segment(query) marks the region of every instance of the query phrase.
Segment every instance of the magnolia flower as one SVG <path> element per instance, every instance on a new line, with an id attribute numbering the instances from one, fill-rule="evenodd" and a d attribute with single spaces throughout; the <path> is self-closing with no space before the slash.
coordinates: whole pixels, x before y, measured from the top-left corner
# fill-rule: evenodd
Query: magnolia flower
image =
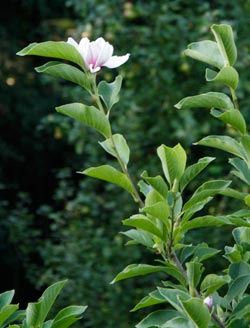
<path id="1" fill-rule="evenodd" d="M 67 42 L 72 45 L 78 50 L 82 57 L 85 63 L 87 69 L 92 73 L 98 72 L 101 68 L 103 66 L 110 68 L 115 68 L 125 63 L 131 54 L 127 54 L 123 56 L 113 56 L 113 46 L 108 42 L 107 42 L 101 37 L 96 40 L 91 42 L 87 37 L 80 39 L 79 45 L 73 38 L 69 37 Z"/>
<path id="2" fill-rule="evenodd" d="M 204 305 L 205 303 L 209 309 L 211 309 L 213 304 L 213 299 L 212 295 L 210 295 L 204 299 L 203 301 Z"/>

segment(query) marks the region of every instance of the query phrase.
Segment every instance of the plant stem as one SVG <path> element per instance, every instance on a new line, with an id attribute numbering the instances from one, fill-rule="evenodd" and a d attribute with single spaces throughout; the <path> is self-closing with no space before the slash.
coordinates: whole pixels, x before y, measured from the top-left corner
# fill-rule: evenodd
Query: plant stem
<path id="1" fill-rule="evenodd" d="M 176 200 L 176 198 L 175 196 L 173 203 L 171 217 L 171 227 L 169 235 L 169 240 L 167 246 L 167 253 L 169 258 L 173 260 L 176 266 L 182 274 L 188 285 L 188 276 L 186 271 L 183 266 L 178 257 L 173 249 L 174 243 L 173 237 L 175 220 L 174 213 L 174 208 Z M 224 328 L 226 327 L 222 321 L 221 323 L 221 321 L 215 313 L 212 313 L 211 316 L 216 323 L 217 323 L 220 328 Z M 194 289 L 196 296 L 201 298 L 201 296 L 198 290 L 196 288 Z"/>
<path id="2" fill-rule="evenodd" d="M 111 134 L 110 142 L 113 149 L 116 155 L 116 157 L 121 168 L 123 172 L 127 177 L 129 180 L 133 189 L 133 193 L 136 200 L 139 204 L 142 209 L 144 207 L 144 203 L 141 198 L 128 171 L 127 167 L 126 167 L 121 159 L 121 158 L 118 151 L 117 150 L 113 137 L 113 134 Z"/>
<path id="3" fill-rule="evenodd" d="M 171 256 L 175 263 L 177 267 L 181 272 L 185 278 L 188 283 L 188 279 L 187 274 L 184 268 L 179 260 L 179 259 L 174 251 L 172 251 Z M 216 323 L 217 323 L 220 328 L 226 328 L 226 326 L 224 324 L 215 313 L 212 313 L 211 316 Z M 197 297 L 201 297 L 201 296 L 198 290 L 196 289 L 195 288 L 195 293 Z"/>
<path id="4" fill-rule="evenodd" d="M 111 136 L 109 139 L 110 145 L 114 151 L 115 152 L 115 156 L 123 172 L 126 176 L 130 182 L 133 190 L 134 199 L 140 206 L 142 208 L 144 207 L 144 203 L 141 198 L 129 173 L 127 168 L 124 164 L 121 158 L 114 141 L 113 135 L 111 129 Z M 98 92 L 96 84 L 96 77 L 95 75 L 91 81 L 92 81 L 93 93 L 91 92 L 89 93 L 93 96 L 100 111 L 107 116 L 104 109 L 99 95 Z"/>
<path id="5" fill-rule="evenodd" d="M 239 110 L 239 106 L 238 101 L 236 94 L 235 89 L 231 88 L 230 89 L 233 101 L 235 108 L 235 109 Z"/>
<path id="6" fill-rule="evenodd" d="M 218 324 L 220 328 L 226 328 L 226 327 L 222 321 L 221 323 L 221 321 L 215 313 L 212 313 L 211 315 L 214 321 Z"/>

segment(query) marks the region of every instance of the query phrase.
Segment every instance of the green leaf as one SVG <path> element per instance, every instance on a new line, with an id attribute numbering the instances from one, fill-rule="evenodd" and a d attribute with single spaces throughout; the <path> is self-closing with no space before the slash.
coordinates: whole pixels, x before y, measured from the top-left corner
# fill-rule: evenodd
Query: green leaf
<path id="1" fill-rule="evenodd" d="M 193 323 L 189 320 L 185 318 L 181 317 L 177 317 L 170 320 L 165 324 L 164 324 L 163 328 L 194 328 L 194 327 Z"/>
<path id="2" fill-rule="evenodd" d="M 221 276 L 214 274 L 208 274 L 203 280 L 200 287 L 201 292 L 204 293 L 204 297 L 206 297 L 212 294 L 217 290 L 230 281 L 230 280 L 229 276 Z"/>
<path id="3" fill-rule="evenodd" d="M 117 153 L 118 153 L 120 158 L 125 166 L 126 168 L 129 161 L 130 151 L 130 150 L 124 137 L 120 134 L 116 134 L 112 136 L 112 140 L 109 138 L 102 142 L 99 142 L 99 143 L 106 152 L 117 158 L 118 158 Z M 115 146 L 115 148 L 114 149 L 113 142 Z"/>
<path id="4" fill-rule="evenodd" d="M 240 298 L 247 288 L 250 283 L 250 266 L 247 262 L 239 261 L 241 262 L 232 263 L 229 267 L 229 274 L 232 279 L 231 283 L 229 284 L 229 288 L 228 292 L 226 296 L 226 300 L 227 300 L 229 304 L 233 299 L 238 298 Z"/>
<path id="5" fill-rule="evenodd" d="M 179 282 L 182 286 L 186 287 L 187 286 L 187 282 L 185 277 L 184 277 L 182 272 L 174 265 L 169 262 L 169 263 L 164 262 L 164 264 L 166 267 L 166 273 Z"/>
<path id="6" fill-rule="evenodd" d="M 217 216 L 205 215 L 207 216 L 203 216 L 192 219 L 192 220 L 185 223 L 180 227 L 180 231 L 187 231 L 193 229 L 204 227 L 214 226 L 215 227 L 219 227 L 225 225 L 230 225 L 232 224 L 230 220 L 225 216 Z"/>
<path id="7" fill-rule="evenodd" d="M 0 310 L 7 305 L 9 305 L 11 302 L 14 296 L 15 292 L 14 290 L 9 290 L 11 291 L 6 291 L 0 294 Z"/>
<path id="8" fill-rule="evenodd" d="M 158 202 L 159 202 L 163 201 L 163 197 L 156 191 L 153 189 L 152 189 L 147 193 L 145 201 L 145 206 L 151 206 L 157 203 Z"/>
<path id="9" fill-rule="evenodd" d="M 3 327 L 2 325 L 18 310 L 19 306 L 18 304 L 8 304 L 10 305 L 5 305 L 5 306 L 1 308 L 0 315 L 0 326 Z M 5 325 L 4 326 L 5 328 Z"/>
<path id="10" fill-rule="evenodd" d="M 126 246 L 127 245 L 136 244 L 141 244 L 149 248 L 153 248 L 154 244 L 154 241 L 152 240 L 152 236 L 151 234 L 139 229 L 130 229 L 130 230 L 123 232 L 120 233 L 123 234 L 132 239 L 131 241 L 127 242 Z"/>
<path id="11" fill-rule="evenodd" d="M 189 294 L 180 290 L 169 288 L 163 288 L 159 287 L 158 289 L 160 293 L 168 303 L 180 313 L 184 313 L 183 312 L 182 306 L 180 300 L 180 296 L 183 300 L 187 300 L 190 298 Z"/>
<path id="12" fill-rule="evenodd" d="M 130 311 L 133 312 L 134 312 L 140 309 L 154 305 L 160 304 L 166 302 L 166 299 L 162 296 L 158 290 L 156 290 L 152 292 L 147 296 L 140 300 L 140 302 Z"/>
<path id="13" fill-rule="evenodd" d="M 241 144 L 244 150 L 245 156 L 245 158 L 247 162 L 249 169 L 250 171 L 250 135 L 245 135 L 243 136 L 242 136 L 241 140 Z"/>
<path id="14" fill-rule="evenodd" d="M 233 281 L 230 285 L 228 292 L 225 297 L 229 304 L 232 300 L 233 300 L 238 297 L 241 297 L 242 295 L 248 287 L 250 283 L 250 274 L 248 273 L 249 274 L 239 276 L 239 277 L 234 280 Z"/>
<path id="15" fill-rule="evenodd" d="M 111 130 L 109 122 L 106 116 L 96 108 L 93 106 L 87 106 L 83 104 L 79 103 L 74 103 L 70 104 L 64 105 L 57 107 L 56 106 L 56 111 L 60 113 L 64 114 L 70 117 L 81 121 L 82 122 L 95 129 L 100 133 L 108 139 L 111 135 Z"/>
<path id="16" fill-rule="evenodd" d="M 105 104 L 108 110 L 109 111 L 113 106 L 113 105 L 119 101 L 119 93 L 121 88 L 122 80 L 122 76 L 120 75 L 115 78 L 115 79 L 112 83 L 108 83 L 105 81 L 101 81 L 98 86 L 98 92 Z"/>
<path id="17" fill-rule="evenodd" d="M 167 197 L 168 191 L 168 187 L 163 178 L 159 175 L 155 177 L 148 177 L 147 173 L 145 170 L 141 175 L 141 176 L 151 187 L 166 199 Z"/>
<path id="18" fill-rule="evenodd" d="M 79 85 L 80 86 L 85 89 L 88 90 L 90 89 L 90 82 L 88 78 L 84 72 L 74 66 L 68 64 L 52 61 L 34 69 L 39 73 L 44 73 L 57 77 L 64 79 Z"/>
<path id="19" fill-rule="evenodd" d="M 201 262 L 211 257 L 212 257 L 220 252 L 221 251 L 214 248 L 208 247 L 209 246 L 205 243 L 202 243 L 198 245 L 194 248 L 193 260 L 197 258 L 199 262 Z"/>
<path id="20" fill-rule="evenodd" d="M 181 251 L 180 258 L 181 263 L 183 263 L 190 257 L 191 257 L 194 252 L 195 248 L 195 246 L 191 245 L 185 245 L 182 249 Z"/>
<path id="21" fill-rule="evenodd" d="M 37 43 L 33 43 L 29 45 L 17 53 L 17 55 L 21 56 L 32 55 L 46 57 L 62 59 L 70 61 L 78 65 L 83 69 L 85 69 L 85 65 L 84 61 L 82 57 L 76 48 L 67 42 L 59 41 L 53 42 L 55 41 L 46 41 L 48 42 Z"/>
<path id="22" fill-rule="evenodd" d="M 229 266 L 229 274 L 233 280 L 241 276 L 248 275 L 250 274 L 250 265 L 247 263 L 243 261 L 239 261 L 241 262 L 233 263 Z"/>
<path id="23" fill-rule="evenodd" d="M 234 159 L 229 159 L 229 163 L 236 168 L 237 171 L 234 170 L 231 172 L 243 181 L 249 185 L 250 185 L 250 170 L 247 165 L 245 161 L 239 158 L 232 158 Z"/>
<path id="24" fill-rule="evenodd" d="M 143 181 L 144 180 L 139 180 L 139 182 L 137 184 L 141 193 L 145 196 L 147 196 L 152 190 L 151 186 Z"/>
<path id="25" fill-rule="evenodd" d="M 184 308 L 186 313 L 195 325 L 196 328 L 208 328 L 211 317 L 209 311 L 207 307 L 200 298 L 198 298 L 194 297 L 187 300 L 181 300 L 181 302 Z"/>
<path id="26" fill-rule="evenodd" d="M 177 311 L 171 310 L 157 310 L 159 311 L 152 312 L 139 323 L 134 327 L 139 328 L 152 328 L 158 327 L 156 328 L 164 327 L 163 325 L 170 320 L 176 317 L 179 317 L 179 315 Z"/>
<path id="27" fill-rule="evenodd" d="M 247 320 L 235 318 L 235 320 L 226 327 L 228 328 L 249 328 L 249 320 Z"/>
<path id="28" fill-rule="evenodd" d="M 196 262 L 189 262 L 187 263 L 186 264 L 187 270 L 187 274 L 190 291 L 194 294 L 193 296 L 195 296 L 195 288 L 196 288 L 200 281 L 202 272 L 204 271 L 204 267 L 203 267 L 202 263 Z"/>
<path id="29" fill-rule="evenodd" d="M 130 181 L 129 180 L 126 175 L 109 165 L 102 165 L 102 166 L 90 168 L 78 173 L 84 174 L 88 176 L 92 177 L 112 183 L 121 187 L 128 191 L 133 197 L 133 188 Z"/>
<path id="30" fill-rule="evenodd" d="M 242 251 L 241 251 L 239 246 L 238 245 L 234 245 L 234 247 L 225 246 L 225 258 L 227 258 L 231 263 L 234 262 L 238 262 L 242 260 Z"/>
<path id="31" fill-rule="evenodd" d="M 167 270 L 168 269 L 164 266 L 156 266 L 145 264 L 132 264 L 130 265 L 129 265 L 125 268 L 115 277 L 111 283 L 112 284 L 121 280 L 122 280 L 138 276 L 145 275 L 157 272 L 166 272 Z"/>
<path id="32" fill-rule="evenodd" d="M 187 284 L 185 285 L 187 286 L 183 286 L 177 283 L 177 284 L 173 282 L 170 280 L 165 280 L 167 281 L 162 281 L 162 282 L 165 287 L 169 287 L 176 290 L 180 290 L 180 291 L 188 293 Z"/>
<path id="33" fill-rule="evenodd" d="M 233 33 L 232 28 L 230 25 L 222 24 L 216 25 L 218 24 L 213 24 L 211 27 L 211 31 L 212 31 L 214 35 L 219 48 L 220 52 L 224 59 L 224 64 L 233 66 L 236 61 L 237 57 L 237 50 L 235 45 Z"/>
<path id="34" fill-rule="evenodd" d="M 237 190 L 230 188 L 226 188 L 223 190 L 219 191 L 219 194 L 222 195 L 229 197 L 230 197 L 241 200 L 243 201 L 246 195 L 246 193 L 241 192 Z"/>
<path id="35" fill-rule="evenodd" d="M 212 196 L 209 196 L 204 198 L 200 201 L 198 201 L 192 204 L 188 209 L 184 211 L 184 214 L 182 218 L 182 222 L 184 223 L 192 218 L 193 215 L 197 212 L 203 209 L 205 205 L 209 203 L 213 198 Z"/>
<path id="36" fill-rule="evenodd" d="M 215 190 L 219 192 L 220 191 L 224 190 L 230 185 L 231 181 L 229 180 L 224 180 L 220 179 L 222 180 L 212 180 L 205 182 L 195 190 L 194 195 L 197 195 L 201 193 L 202 192 L 206 191 L 210 191 L 213 193 Z"/>
<path id="37" fill-rule="evenodd" d="M 80 315 L 87 309 L 87 306 L 70 306 L 61 310 L 56 316 L 53 321 L 51 328 L 66 328 L 70 326 L 75 322 L 81 319 Z"/>
<path id="38" fill-rule="evenodd" d="M 4 327 L 7 326 L 8 328 L 12 327 L 11 323 L 19 322 L 23 321 L 24 322 L 26 315 L 26 310 L 18 310 L 14 312 L 13 312 L 11 316 L 4 322 Z M 26 328 L 26 326 L 22 327 L 18 326 L 18 328 Z M 12 326 L 15 327 L 15 325 Z M 15 304 L 14 306 L 16 306 Z M 18 304 L 17 305 L 18 307 Z M 11 326 L 8 326 L 9 325 Z"/>
<path id="39" fill-rule="evenodd" d="M 224 112 L 219 111 L 214 109 L 211 109 L 210 114 L 218 119 L 225 122 L 229 124 L 234 128 L 240 132 L 241 134 L 245 134 L 246 130 L 246 123 L 244 118 L 238 109 L 231 109 Z"/>
<path id="40" fill-rule="evenodd" d="M 206 69 L 206 73 L 205 75 L 206 81 L 211 82 L 218 82 L 222 83 L 231 88 L 235 90 L 237 88 L 239 80 L 239 76 L 237 71 L 236 70 L 236 69 L 231 66 L 225 66 L 218 72 L 215 71 L 208 68 Z"/>
<path id="41" fill-rule="evenodd" d="M 175 106 L 177 109 L 181 109 L 202 108 L 207 108 L 209 109 L 214 108 L 226 110 L 235 108 L 231 100 L 226 94 L 218 92 L 209 92 L 203 94 L 192 96 L 186 97 L 179 101 Z"/>
<path id="42" fill-rule="evenodd" d="M 142 209 L 142 211 L 151 215 L 162 220 L 164 222 L 166 222 L 166 218 L 167 220 L 169 216 L 169 208 L 166 201 L 161 201 L 149 206 L 147 206 Z"/>
<path id="43" fill-rule="evenodd" d="M 213 161 L 216 158 L 212 157 L 205 157 L 200 159 L 199 158 L 198 162 L 186 168 L 186 169 L 180 181 L 180 188 L 182 192 L 185 188 L 194 178 L 195 177 L 207 167 L 209 163 Z"/>
<path id="44" fill-rule="evenodd" d="M 195 143 L 197 145 L 201 145 L 219 149 L 228 152 L 237 156 L 244 159 L 244 152 L 240 143 L 235 140 L 234 138 L 227 136 L 220 136 L 212 135 L 206 137 Z"/>
<path id="45" fill-rule="evenodd" d="M 249 206 L 250 206 L 250 195 L 247 195 L 244 199 L 246 205 Z"/>
<path id="46" fill-rule="evenodd" d="M 164 240 L 163 232 L 161 231 L 153 221 L 149 219 L 145 216 L 140 214 L 137 214 L 132 216 L 128 219 L 123 220 L 122 223 L 125 225 L 132 226 L 150 233 L 158 237 L 162 240 Z"/>
<path id="47" fill-rule="evenodd" d="M 243 317 L 243 315 L 247 313 L 249 314 L 250 312 L 250 297 L 249 295 L 245 297 L 237 304 L 237 305 L 233 310 L 231 316 L 237 316 L 239 318 Z M 248 310 L 248 312 L 245 312 L 244 310 Z M 243 314 L 242 311 L 242 309 L 243 310 Z"/>
<path id="48" fill-rule="evenodd" d="M 214 180 L 207 182 L 203 183 L 200 187 L 198 187 L 192 196 L 185 204 L 183 207 L 184 212 L 191 208 L 196 204 L 201 202 L 205 199 L 205 203 L 208 197 L 212 197 L 216 194 L 228 187 L 228 186 L 231 182 L 232 181 L 220 180 Z"/>
<path id="49" fill-rule="evenodd" d="M 197 60 L 204 62 L 215 67 L 220 68 L 224 66 L 224 62 L 217 43 L 213 41 L 207 40 L 191 43 L 188 47 L 184 52 L 185 55 Z"/>
<path id="50" fill-rule="evenodd" d="M 56 283 L 47 288 L 39 299 L 38 302 L 34 303 L 29 303 L 26 310 L 26 316 L 27 326 L 30 327 L 41 327 L 47 316 L 47 315 L 56 299 L 66 282 L 66 280 L 64 280 Z"/>
<path id="51" fill-rule="evenodd" d="M 178 144 L 172 148 L 167 146 L 163 145 L 157 148 L 157 153 L 161 161 L 163 170 L 166 178 L 170 185 L 172 186 L 176 180 L 179 181 L 181 177 L 184 172 L 186 164 L 186 153 L 185 151 L 180 144 Z"/>
<path id="52" fill-rule="evenodd" d="M 238 245 L 240 245 L 244 243 L 249 243 L 250 245 L 250 228 L 246 227 L 238 227 L 234 229 L 232 233 L 235 240 Z"/>
<path id="53" fill-rule="evenodd" d="M 250 221 L 240 218 L 239 219 L 236 215 L 236 217 L 232 215 L 231 217 L 230 215 L 228 216 L 232 224 L 236 226 L 246 227 L 250 227 Z"/>

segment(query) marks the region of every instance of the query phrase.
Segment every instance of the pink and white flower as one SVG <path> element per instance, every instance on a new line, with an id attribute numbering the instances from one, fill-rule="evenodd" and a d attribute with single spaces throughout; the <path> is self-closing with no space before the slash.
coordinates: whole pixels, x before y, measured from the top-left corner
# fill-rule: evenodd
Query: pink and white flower
<path id="1" fill-rule="evenodd" d="M 115 68 L 125 63 L 129 59 L 130 53 L 123 56 L 113 56 L 113 46 L 108 42 L 107 42 L 101 37 L 96 40 L 91 42 L 87 37 L 82 38 L 78 44 L 73 38 L 69 37 L 67 42 L 73 46 L 78 50 L 82 57 L 85 63 L 86 67 L 91 73 L 95 73 L 99 71 L 104 66 L 110 68 Z"/>
<path id="2" fill-rule="evenodd" d="M 213 305 L 213 299 L 212 295 L 210 295 L 204 299 L 203 301 L 204 305 L 205 303 L 209 309 L 211 309 Z"/>

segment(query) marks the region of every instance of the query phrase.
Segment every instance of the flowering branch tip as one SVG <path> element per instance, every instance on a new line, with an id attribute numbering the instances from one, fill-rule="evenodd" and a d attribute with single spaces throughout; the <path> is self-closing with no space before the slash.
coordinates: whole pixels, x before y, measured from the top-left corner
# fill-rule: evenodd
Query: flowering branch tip
<path id="1" fill-rule="evenodd" d="M 114 50 L 112 45 L 101 37 L 100 37 L 94 41 L 91 41 L 87 38 L 82 38 L 78 44 L 73 38 L 69 37 L 67 42 L 73 46 L 78 50 L 82 57 L 85 63 L 86 67 L 91 73 L 95 73 L 101 70 L 103 66 L 110 68 L 115 68 L 120 66 L 126 62 L 129 58 L 130 54 L 128 53 L 123 56 L 113 56 L 113 52 Z"/>

